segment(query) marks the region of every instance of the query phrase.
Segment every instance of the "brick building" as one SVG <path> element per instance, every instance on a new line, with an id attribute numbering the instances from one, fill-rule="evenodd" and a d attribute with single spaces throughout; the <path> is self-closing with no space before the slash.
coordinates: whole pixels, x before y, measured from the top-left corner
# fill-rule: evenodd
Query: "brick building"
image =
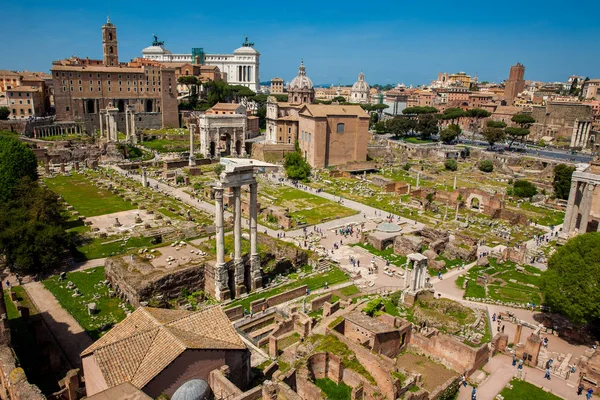
<path id="1" fill-rule="evenodd" d="M 132 106 L 137 114 L 136 126 L 154 128 L 179 126 L 177 94 L 175 69 L 165 67 L 154 61 L 138 59 L 128 63 L 119 63 L 118 58 L 118 47 L 116 26 L 108 21 L 102 28 L 103 48 L 104 60 L 94 60 L 75 57 L 53 62 L 51 70 L 53 79 L 54 93 L 57 120 L 85 122 L 88 132 L 99 129 L 99 111 L 111 107 L 116 107 L 123 116 L 127 106 Z M 117 124 L 124 118 L 117 118 Z"/>
<path id="2" fill-rule="evenodd" d="M 220 306 L 213 306 L 194 312 L 182 310 L 175 310 L 141 307 L 113 328 L 108 333 L 82 352 L 81 356 L 86 385 L 86 395 L 90 396 L 128 382 L 154 399 L 163 393 L 171 398 L 177 390 L 191 380 L 201 380 L 208 383 L 210 371 L 227 365 L 231 372 L 231 381 L 240 388 L 245 388 L 250 379 L 250 353 L 233 327 Z"/>
<path id="3" fill-rule="evenodd" d="M 536 121 L 530 128 L 531 134 L 529 139 L 537 141 L 543 137 L 551 137 L 555 139 L 561 138 L 570 142 L 574 133 L 582 138 L 589 134 L 593 118 L 592 106 L 579 103 L 553 102 L 549 102 L 544 106 L 533 106 L 531 114 Z M 585 143 L 578 139 L 571 147 L 585 147 Z"/>
<path id="4" fill-rule="evenodd" d="M 369 121 L 369 114 L 358 105 L 305 105 L 298 113 L 298 140 L 301 152 L 309 164 L 315 168 L 320 168 L 344 164 L 355 161 L 367 161 L 367 146 L 371 136 L 368 131 Z"/>
<path id="5" fill-rule="evenodd" d="M 508 104 L 511 105 L 513 104 L 516 97 L 520 93 L 524 90 L 525 86 L 524 76 L 525 68 L 522 64 L 518 63 L 515 65 L 510 67 L 509 77 L 505 82 L 504 96 Z"/>

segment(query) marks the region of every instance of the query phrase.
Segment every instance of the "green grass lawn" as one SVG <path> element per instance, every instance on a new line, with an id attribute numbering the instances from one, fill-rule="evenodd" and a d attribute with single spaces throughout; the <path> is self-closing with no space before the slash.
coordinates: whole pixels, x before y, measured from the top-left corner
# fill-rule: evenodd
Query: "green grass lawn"
<path id="1" fill-rule="evenodd" d="M 512 389 L 504 388 L 500 393 L 505 400 L 560 400 L 561 398 L 545 391 L 530 383 L 515 379 L 510 382 L 513 387 Z M 576 392 L 574 388 L 572 392 Z"/>
<path id="2" fill-rule="evenodd" d="M 288 347 L 292 345 L 300 340 L 300 335 L 296 332 L 294 332 L 294 333 L 287 337 L 279 341 L 278 342 L 278 348 L 279 350 L 283 350 Z"/>
<path id="3" fill-rule="evenodd" d="M 341 381 L 339 385 L 327 377 L 322 379 L 316 379 L 314 384 L 320 388 L 327 399 L 342 400 L 350 399 L 351 397 L 352 388 Z"/>
<path id="4" fill-rule="evenodd" d="M 407 257 L 395 254 L 393 248 L 394 247 L 389 247 L 384 250 L 378 250 L 369 243 L 356 243 L 351 246 L 357 246 L 362 248 L 366 250 L 370 253 L 374 255 L 382 258 L 388 261 L 392 264 L 399 267 L 403 267 L 407 261 Z"/>
<path id="5" fill-rule="evenodd" d="M 538 305 L 542 303 L 542 297 L 538 286 L 540 277 L 533 274 L 540 274 L 540 270 L 532 266 L 524 265 L 524 272 L 517 271 L 515 263 L 507 261 L 502 264 L 498 264 L 496 259 L 489 258 L 490 264 L 488 267 L 476 266 L 472 267 L 466 275 L 470 278 L 464 294 L 464 298 L 488 298 L 505 302 L 526 303 L 534 303 Z M 485 287 L 481 284 L 477 284 L 477 277 L 481 274 L 494 275 L 495 280 L 487 284 L 488 292 L 486 296 Z M 456 285 L 461 288 L 465 280 L 465 276 L 460 276 L 456 281 Z M 509 282 L 513 278 L 516 282 Z M 528 285 L 534 285 L 534 288 Z"/>
<path id="6" fill-rule="evenodd" d="M 144 139 L 142 145 L 152 150 L 158 151 L 159 153 L 174 152 L 180 152 L 189 151 L 189 137 L 182 135 L 182 140 L 158 139 Z"/>
<path id="7" fill-rule="evenodd" d="M 531 220 L 542 225 L 547 226 L 555 226 L 563 223 L 565 214 L 563 211 L 555 210 L 551 210 L 544 207 L 539 207 L 530 203 L 526 202 L 522 202 L 519 207 L 516 207 L 516 203 L 512 202 L 514 203 L 510 204 L 512 209 L 519 212 L 523 213 L 528 216 Z"/>
<path id="8" fill-rule="evenodd" d="M 347 281 L 349 278 L 344 272 L 339 269 L 334 267 L 331 271 L 302 278 L 281 286 L 262 292 L 252 294 L 243 299 L 237 300 L 227 305 L 226 308 L 230 308 L 236 306 L 241 305 L 248 310 L 251 302 L 259 299 L 268 298 L 273 296 L 304 285 L 307 285 L 310 290 L 314 290 L 324 287 L 326 282 L 331 286 L 335 284 Z"/>
<path id="9" fill-rule="evenodd" d="M 71 176 L 58 176 L 54 178 L 45 179 L 45 182 L 50 189 L 63 197 L 66 202 L 71 205 L 82 215 L 89 217 L 113 213 L 122 211 L 131 210 L 135 208 L 131 203 L 126 201 L 104 188 L 99 188 L 95 186 L 82 174 L 74 174 Z"/>
<path id="10" fill-rule="evenodd" d="M 286 186 L 277 186 L 265 183 L 260 185 L 259 195 L 261 204 L 270 204 L 289 209 L 290 215 L 296 222 L 295 226 L 302 224 L 312 225 L 329 220 L 343 218 L 357 213 L 356 211 L 340 205 L 328 199 Z"/>
<path id="11" fill-rule="evenodd" d="M 124 310 L 118 306 L 123 302 L 116 297 L 109 297 L 109 289 L 101 283 L 105 280 L 104 267 L 96 267 L 85 271 L 67 273 L 67 279 L 63 281 L 59 281 L 59 277 L 55 275 L 43 281 L 44 286 L 55 296 L 63 308 L 69 312 L 90 335 L 94 339 L 98 339 L 102 334 L 100 330 L 101 326 L 107 324 L 114 324 L 119 322 L 124 319 L 126 315 Z M 72 297 L 73 291 L 67 288 L 68 281 L 72 281 L 80 291 L 83 296 L 77 297 Z M 90 316 L 87 310 L 87 303 L 95 302 L 98 309 L 98 313 L 94 315 Z M 127 306 L 131 311 L 132 309 L 128 304 Z"/>
<path id="12" fill-rule="evenodd" d="M 85 243 L 77 248 L 73 255 L 76 261 L 80 261 L 91 260 L 125 253 L 129 250 L 148 247 L 149 248 L 157 246 L 152 241 L 153 239 L 148 237 L 136 236 L 125 240 L 125 238 L 117 241 L 115 237 L 101 238 L 95 238 L 85 242 Z"/>
<path id="13" fill-rule="evenodd" d="M 403 142 L 414 144 L 422 144 L 433 143 L 434 141 L 430 139 L 425 139 L 425 140 L 418 137 L 407 137 L 403 139 L 405 141 Z"/>

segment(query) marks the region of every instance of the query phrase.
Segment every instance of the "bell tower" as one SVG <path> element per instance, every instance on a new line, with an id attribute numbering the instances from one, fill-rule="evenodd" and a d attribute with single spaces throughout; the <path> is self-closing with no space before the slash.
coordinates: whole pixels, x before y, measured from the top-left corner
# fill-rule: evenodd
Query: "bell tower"
<path id="1" fill-rule="evenodd" d="M 103 55 L 104 66 L 117 66 L 119 62 L 118 61 L 118 48 L 117 39 L 116 26 L 110 22 L 110 17 L 107 18 L 107 23 L 102 26 Z"/>

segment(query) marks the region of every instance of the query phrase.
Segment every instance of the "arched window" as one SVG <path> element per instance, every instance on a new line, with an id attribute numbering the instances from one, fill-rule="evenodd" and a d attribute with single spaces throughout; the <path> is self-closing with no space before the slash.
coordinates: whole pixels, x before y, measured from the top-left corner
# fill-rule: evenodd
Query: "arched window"
<path id="1" fill-rule="evenodd" d="M 109 35 L 109 40 L 112 41 L 113 39 L 113 37 L 112 32 L 109 32 L 108 37 Z"/>
<path id="2" fill-rule="evenodd" d="M 111 45 L 109 48 L 109 53 L 112 54 L 113 54 L 113 48 Z"/>
<path id="3" fill-rule="evenodd" d="M 337 126 L 337 133 L 344 133 L 345 128 L 345 124 L 343 123 L 338 123 Z"/>

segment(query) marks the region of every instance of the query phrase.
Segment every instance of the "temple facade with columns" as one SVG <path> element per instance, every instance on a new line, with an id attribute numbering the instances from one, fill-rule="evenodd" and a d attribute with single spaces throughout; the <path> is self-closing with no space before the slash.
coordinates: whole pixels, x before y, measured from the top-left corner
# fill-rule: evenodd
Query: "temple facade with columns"
<path id="1" fill-rule="evenodd" d="M 583 170 L 577 170 L 572 174 L 571 186 L 566 213 L 560 238 L 564 240 L 581 233 L 600 231 L 600 161 L 597 159 L 591 162 L 590 166 Z"/>

